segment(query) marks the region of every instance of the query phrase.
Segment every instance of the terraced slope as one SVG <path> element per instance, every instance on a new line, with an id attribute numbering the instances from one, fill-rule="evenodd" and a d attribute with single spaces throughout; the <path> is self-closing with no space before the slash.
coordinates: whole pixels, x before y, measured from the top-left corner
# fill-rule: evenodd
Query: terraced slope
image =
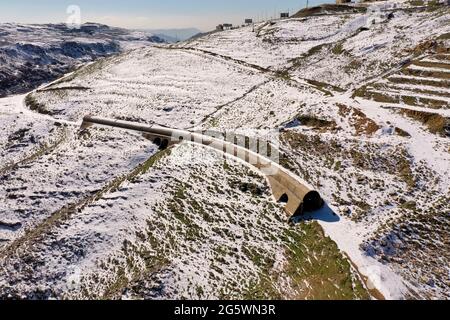
<path id="1" fill-rule="evenodd" d="M 422 58 L 412 61 L 400 70 L 362 88 L 357 91 L 356 95 L 385 104 L 392 108 L 396 109 L 405 116 L 414 119 L 423 123 L 431 132 L 446 136 L 450 136 L 450 114 L 448 110 L 450 105 L 449 77 L 450 71 L 450 55 L 448 52 L 449 43 L 444 44 L 444 45 L 424 54 Z"/>
<path id="2" fill-rule="evenodd" d="M 370 85 L 365 88 L 364 96 L 379 102 L 391 103 L 431 109 L 449 109 L 450 93 L 449 89 L 450 69 L 450 63 L 446 63 L 445 58 L 450 58 L 450 54 L 444 54 L 440 53 L 428 55 L 421 59 L 413 61 L 398 72 L 393 74 Z"/>

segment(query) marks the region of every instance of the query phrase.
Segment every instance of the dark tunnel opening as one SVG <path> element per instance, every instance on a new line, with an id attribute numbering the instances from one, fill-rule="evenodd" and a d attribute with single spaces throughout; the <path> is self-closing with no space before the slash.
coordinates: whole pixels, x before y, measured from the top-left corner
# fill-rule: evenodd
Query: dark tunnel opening
<path id="1" fill-rule="evenodd" d="M 310 212 L 315 211 L 321 209 L 324 204 L 324 202 L 322 198 L 318 192 L 316 191 L 312 191 L 308 193 L 304 196 L 303 203 L 303 211 L 306 212 Z"/>
<path id="2" fill-rule="evenodd" d="M 279 202 L 282 203 L 288 203 L 289 199 L 288 195 L 286 194 L 284 194 L 280 197 Z"/>
<path id="3" fill-rule="evenodd" d="M 154 139 L 153 142 L 155 145 L 160 146 L 161 146 L 161 142 L 162 142 L 161 138 L 158 137 Z"/>
<path id="4" fill-rule="evenodd" d="M 163 150 L 167 148 L 169 144 L 169 140 L 167 139 L 163 139 L 161 143 L 160 148 L 161 149 Z"/>
<path id="5" fill-rule="evenodd" d="M 156 137 L 153 141 L 153 143 L 159 147 L 159 149 L 163 150 L 167 148 L 169 144 L 169 140 L 164 138 Z"/>

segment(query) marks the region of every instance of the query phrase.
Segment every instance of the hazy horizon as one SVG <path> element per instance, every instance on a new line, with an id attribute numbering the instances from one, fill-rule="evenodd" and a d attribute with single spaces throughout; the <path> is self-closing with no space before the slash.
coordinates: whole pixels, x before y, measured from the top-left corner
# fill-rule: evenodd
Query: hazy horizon
<path id="1" fill-rule="evenodd" d="M 139 0 L 121 1 L 110 1 L 106 4 L 99 0 L 58 1 L 54 0 L 44 0 L 38 1 L 24 0 L 19 3 L 4 0 L 0 0 L 0 23 L 14 22 L 19 23 L 57 23 L 66 22 L 70 14 L 66 12 L 68 7 L 72 5 L 78 6 L 81 11 L 81 22 L 96 22 L 118 27 L 133 29 L 173 29 L 196 28 L 202 31 L 212 30 L 217 24 L 227 22 L 235 24 L 242 24 L 245 18 L 252 18 L 256 20 L 263 18 L 270 18 L 276 16 L 281 12 L 289 11 L 293 13 L 306 6 L 306 0 L 248 0 L 244 2 L 235 0 L 223 1 L 216 1 L 198 0 L 187 2 L 182 0 L 150 1 Z M 308 2 L 310 6 L 334 1 L 324 0 L 312 0 Z"/>

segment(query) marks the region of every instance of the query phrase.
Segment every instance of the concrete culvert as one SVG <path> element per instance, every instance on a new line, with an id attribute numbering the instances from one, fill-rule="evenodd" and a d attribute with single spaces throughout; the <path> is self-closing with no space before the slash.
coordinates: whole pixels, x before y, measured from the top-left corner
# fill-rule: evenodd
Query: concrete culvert
<path id="1" fill-rule="evenodd" d="M 272 146 L 268 141 L 267 144 L 267 157 L 270 157 L 268 158 L 272 157 Z"/>
<path id="2" fill-rule="evenodd" d="M 310 192 L 306 194 L 303 200 L 303 211 L 308 212 L 319 210 L 324 205 L 324 201 L 320 195 L 317 191 L 310 191 Z"/>
<path id="3" fill-rule="evenodd" d="M 161 146 L 162 140 L 162 139 L 158 137 L 154 139 L 153 142 L 155 145 L 160 146 Z"/>
<path id="4" fill-rule="evenodd" d="M 161 149 L 163 150 L 167 148 L 169 144 L 169 140 L 167 139 L 163 139 L 161 143 L 160 148 Z"/>

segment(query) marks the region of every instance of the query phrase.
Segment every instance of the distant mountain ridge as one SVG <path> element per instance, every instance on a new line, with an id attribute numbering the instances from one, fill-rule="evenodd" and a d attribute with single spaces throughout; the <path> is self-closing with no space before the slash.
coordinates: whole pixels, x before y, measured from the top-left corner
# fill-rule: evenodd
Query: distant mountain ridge
<path id="1" fill-rule="evenodd" d="M 65 73 L 76 65 L 94 60 L 100 57 L 118 53 L 124 50 L 156 43 L 162 43 L 166 41 L 151 33 L 143 31 L 128 30 L 95 23 L 87 23 L 76 29 L 69 28 L 64 24 L 43 24 L 45 25 L 5 23 L 0 25 L 0 97 L 12 94 L 27 92 L 43 83 L 50 81 Z"/>
<path id="2" fill-rule="evenodd" d="M 189 39 L 194 36 L 200 33 L 202 33 L 202 31 L 196 28 L 182 28 L 180 29 L 154 29 L 144 30 L 152 33 L 158 37 L 165 40 L 165 41 L 170 43 L 174 43 L 178 41 L 183 41 Z"/>

